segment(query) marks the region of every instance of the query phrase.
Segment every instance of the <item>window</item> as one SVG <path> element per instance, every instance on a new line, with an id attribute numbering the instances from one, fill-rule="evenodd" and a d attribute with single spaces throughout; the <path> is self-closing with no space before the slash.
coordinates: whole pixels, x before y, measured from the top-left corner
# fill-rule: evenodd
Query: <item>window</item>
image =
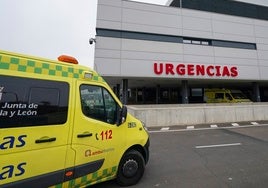
<path id="1" fill-rule="evenodd" d="M 183 39 L 183 43 L 187 44 L 191 44 L 193 42 L 189 39 Z"/>
<path id="2" fill-rule="evenodd" d="M 243 93 L 239 92 L 232 92 L 232 95 L 234 99 L 247 99 L 247 98 Z"/>
<path id="3" fill-rule="evenodd" d="M 192 44 L 195 44 L 200 45 L 201 43 L 201 41 L 196 40 L 192 40 Z"/>
<path id="4" fill-rule="evenodd" d="M 0 128 L 22 127 L 31 126 L 52 125 L 59 124 L 63 124 L 67 121 L 68 105 L 69 91 L 69 87 L 68 83 L 63 82 L 43 80 L 28 78 L 24 78 L 9 76 L 0 76 Z"/>
<path id="5" fill-rule="evenodd" d="M 267 6 L 261 5 L 257 5 L 249 3 L 236 1 L 226 0 L 201 0 L 203 1 L 197 0 L 173 0 L 170 5 L 170 6 L 186 8 L 191 9 L 217 13 L 231 15 L 245 17 L 251 18 L 258 19 L 268 20 L 268 10 Z"/>
<path id="6" fill-rule="evenodd" d="M 102 29 L 98 28 L 96 29 L 97 33 L 97 36 L 108 37 L 121 38 L 139 40 L 145 40 L 154 41 L 165 42 L 180 43 L 197 45 L 210 46 L 233 48 L 247 49 L 256 50 L 257 48 L 256 43 L 252 43 L 233 41 L 227 41 L 219 40 L 204 38 L 200 38 L 188 37 L 169 35 L 156 34 L 152 33 L 134 32 L 120 30 Z"/>
<path id="7" fill-rule="evenodd" d="M 203 45 L 211 45 L 211 40 L 205 39 L 199 39 L 186 37 L 184 39 L 183 37 L 183 42 L 184 44 L 188 44 Z"/>
<path id="8" fill-rule="evenodd" d="M 212 40 L 212 46 L 221 47 L 239 48 L 242 49 L 249 49 L 256 50 L 257 48 L 256 44 L 252 43 L 238 42 L 228 41 Z"/>
<path id="9" fill-rule="evenodd" d="M 231 100 L 232 100 L 232 98 L 230 94 L 228 93 L 226 93 L 226 99 Z"/>
<path id="10" fill-rule="evenodd" d="M 88 117 L 108 123 L 113 124 L 115 124 L 117 119 L 117 111 L 118 107 L 119 107 L 110 94 L 105 88 L 97 86 L 89 85 L 81 85 L 80 87 L 81 103 L 83 113 Z"/>
<path id="11" fill-rule="evenodd" d="M 215 93 L 215 99 L 224 99 L 224 93 Z"/>
<path id="12" fill-rule="evenodd" d="M 204 45 L 209 45 L 209 42 L 207 41 L 201 41 L 201 44 Z"/>
<path id="13" fill-rule="evenodd" d="M 191 88 L 191 96 L 196 97 L 202 97 L 203 96 L 203 92 L 202 88 Z"/>

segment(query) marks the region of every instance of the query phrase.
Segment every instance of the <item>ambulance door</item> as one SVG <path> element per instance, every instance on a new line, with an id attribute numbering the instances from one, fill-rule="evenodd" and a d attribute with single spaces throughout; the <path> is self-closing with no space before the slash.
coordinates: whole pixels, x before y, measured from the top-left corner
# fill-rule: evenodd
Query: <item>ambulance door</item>
<path id="1" fill-rule="evenodd" d="M 6 76 L 0 75 L 0 187 L 40 187 L 48 187 L 52 185 L 58 184 L 63 181 L 65 164 L 65 157 L 67 149 L 67 143 L 69 131 L 68 118 L 69 85 L 67 82 L 27 78 L 11 76 Z"/>
<path id="2" fill-rule="evenodd" d="M 72 140 L 72 146 L 76 152 L 76 157 L 75 161 L 76 167 L 75 172 L 79 174 L 75 177 L 80 177 L 101 170 L 98 174 L 100 177 L 94 176 L 96 177 L 91 176 L 83 179 L 89 182 L 94 181 L 101 177 L 103 171 L 106 176 L 110 176 L 108 172 L 116 172 L 114 167 L 112 171 L 106 169 L 114 164 L 108 163 L 107 157 L 114 153 L 115 149 L 115 144 L 121 138 L 115 135 L 118 128 L 116 125 L 117 110 L 118 106 L 109 93 L 104 87 L 97 85 L 93 85 L 79 82 L 77 88 L 77 99 L 75 115 L 73 139 Z"/>
<path id="3" fill-rule="evenodd" d="M 226 102 L 225 95 L 223 92 L 215 92 L 215 102 L 218 103 L 222 103 Z"/>
<path id="4" fill-rule="evenodd" d="M 233 100 L 233 98 L 230 93 L 225 93 L 225 97 L 226 101 L 227 102 L 231 103 L 236 101 Z"/>

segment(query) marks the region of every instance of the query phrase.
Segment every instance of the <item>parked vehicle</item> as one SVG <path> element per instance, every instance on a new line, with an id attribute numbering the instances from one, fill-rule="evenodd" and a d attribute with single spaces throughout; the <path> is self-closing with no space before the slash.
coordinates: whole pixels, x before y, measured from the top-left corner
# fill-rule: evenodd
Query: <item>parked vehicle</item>
<path id="1" fill-rule="evenodd" d="M 204 92 L 204 101 L 208 103 L 236 103 L 247 102 L 251 102 L 251 100 L 246 97 L 240 90 L 219 89 L 218 89 L 205 89 Z"/>
<path id="2" fill-rule="evenodd" d="M 84 187 L 104 181 L 116 178 L 120 185 L 132 185 L 137 183 L 143 175 L 149 156 L 149 136 L 143 123 L 128 113 L 126 106 L 122 105 L 103 78 L 90 68 L 78 65 L 78 61 L 72 57 L 64 55 L 59 57 L 59 61 L 55 61 L 8 52 L 0 50 L 0 183 L 1 188 L 60 187 Z"/>

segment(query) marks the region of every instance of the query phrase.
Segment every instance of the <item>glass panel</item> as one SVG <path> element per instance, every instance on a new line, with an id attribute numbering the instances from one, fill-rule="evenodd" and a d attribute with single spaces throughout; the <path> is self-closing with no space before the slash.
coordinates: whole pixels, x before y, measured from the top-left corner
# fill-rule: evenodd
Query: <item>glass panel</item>
<path id="1" fill-rule="evenodd" d="M 69 87 L 68 83 L 55 81 L 43 80 L 36 79 L 15 77 L 7 76 L 0 76 L 0 123 L 1 121 L 0 128 L 14 127 L 47 125 L 62 124 L 67 121 L 68 105 L 69 91 Z"/>
<path id="2" fill-rule="evenodd" d="M 81 104 L 83 113 L 88 117 L 102 121 L 112 124 L 116 122 L 117 113 L 116 115 L 117 109 L 117 104 L 114 100 L 112 96 L 110 94 L 106 89 L 99 86 L 87 85 L 81 85 L 80 89 L 81 99 Z"/>

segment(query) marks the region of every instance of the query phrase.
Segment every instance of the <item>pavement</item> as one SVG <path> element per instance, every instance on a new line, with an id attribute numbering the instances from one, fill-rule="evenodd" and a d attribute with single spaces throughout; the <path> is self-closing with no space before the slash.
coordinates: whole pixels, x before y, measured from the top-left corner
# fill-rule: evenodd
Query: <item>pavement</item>
<path id="1" fill-rule="evenodd" d="M 268 125 L 268 120 L 264 121 L 255 121 L 237 122 L 222 123 L 212 124 L 206 124 L 188 125 L 178 125 L 170 126 L 164 127 L 166 126 L 158 127 L 148 127 L 148 131 L 151 133 L 156 132 L 160 132 L 179 131 L 187 131 L 212 129 L 219 129 L 232 128 L 245 127 L 264 126 Z"/>

